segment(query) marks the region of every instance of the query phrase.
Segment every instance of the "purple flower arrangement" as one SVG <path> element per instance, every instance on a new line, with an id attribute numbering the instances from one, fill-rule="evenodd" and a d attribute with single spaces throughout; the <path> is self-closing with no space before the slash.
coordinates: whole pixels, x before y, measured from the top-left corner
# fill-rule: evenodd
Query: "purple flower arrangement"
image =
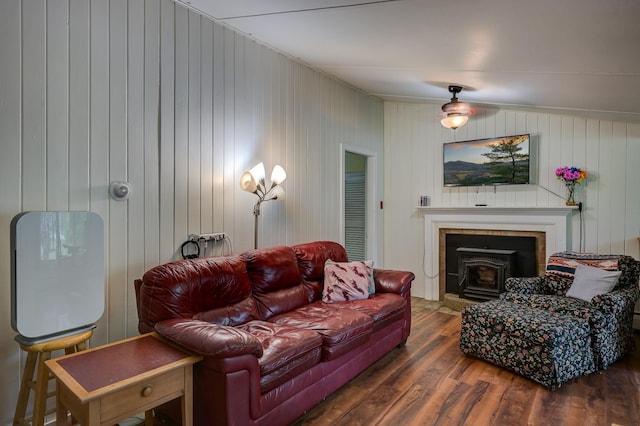
<path id="1" fill-rule="evenodd" d="M 569 205 L 576 205 L 574 198 L 575 185 L 580 183 L 587 178 L 587 172 L 575 167 L 563 166 L 565 167 L 560 167 L 555 170 L 555 174 L 558 180 L 562 180 L 567 189 L 568 193 L 566 204 Z"/>
<path id="2" fill-rule="evenodd" d="M 565 167 L 560 167 L 555 170 L 555 174 L 558 180 L 562 180 L 566 184 L 574 183 L 572 184 L 580 183 L 587 178 L 587 172 L 575 167 L 563 166 Z"/>

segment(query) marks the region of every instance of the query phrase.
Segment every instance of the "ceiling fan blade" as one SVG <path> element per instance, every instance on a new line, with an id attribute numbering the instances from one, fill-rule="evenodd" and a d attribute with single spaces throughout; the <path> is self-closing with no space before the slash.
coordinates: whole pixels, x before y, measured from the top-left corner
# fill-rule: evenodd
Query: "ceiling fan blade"
<path id="1" fill-rule="evenodd" d="M 457 102 L 450 102 L 442 106 L 443 113 L 448 114 L 455 114 L 466 115 L 470 114 L 472 108 L 469 103 L 456 101 Z"/>

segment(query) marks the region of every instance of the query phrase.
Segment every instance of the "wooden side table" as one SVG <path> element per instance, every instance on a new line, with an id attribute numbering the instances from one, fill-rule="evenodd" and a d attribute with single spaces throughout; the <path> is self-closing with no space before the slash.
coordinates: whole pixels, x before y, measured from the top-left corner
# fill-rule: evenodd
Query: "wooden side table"
<path id="1" fill-rule="evenodd" d="M 192 409 L 192 374 L 193 364 L 201 360 L 202 356 L 190 354 L 168 343 L 156 333 L 150 333 L 47 361 L 46 364 L 56 378 L 56 400 L 57 404 L 56 425 L 68 425 L 68 413 L 83 426 L 111 425 L 145 411 L 145 425 L 153 426 L 151 409 L 176 398 L 181 398 L 182 406 L 182 425 L 191 426 L 193 422 Z"/>

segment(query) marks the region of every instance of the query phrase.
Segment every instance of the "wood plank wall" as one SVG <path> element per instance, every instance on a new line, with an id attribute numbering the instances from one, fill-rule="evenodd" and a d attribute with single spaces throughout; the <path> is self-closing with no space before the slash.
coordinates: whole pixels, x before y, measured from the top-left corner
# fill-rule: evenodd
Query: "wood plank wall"
<path id="1" fill-rule="evenodd" d="M 572 116 L 533 112 L 502 110 L 492 114 L 484 113 L 472 118 L 466 126 L 455 131 L 443 128 L 435 118 L 439 111 L 439 105 L 424 105 L 387 102 L 385 108 L 385 182 L 386 206 L 384 220 L 384 254 L 385 264 L 412 270 L 417 274 L 412 295 L 424 298 L 424 226 L 423 213 L 415 209 L 420 195 L 430 195 L 432 206 L 474 206 L 477 202 L 495 206 L 556 206 L 564 204 L 565 188 L 555 177 L 555 168 L 565 165 L 581 167 L 589 173 L 588 181 L 577 188 L 576 199 L 584 202 L 583 249 L 588 252 L 627 254 L 640 259 L 640 166 L 640 124 L 617 122 Z M 530 133 L 537 148 L 537 184 L 524 186 L 453 188 L 443 188 L 442 144 L 448 142 L 517 134 Z M 579 215 L 574 213 L 572 223 L 572 246 L 576 251 L 580 249 L 580 228 Z"/>
<path id="2" fill-rule="evenodd" d="M 441 127 L 435 119 L 439 105 L 382 103 L 167 0 L 16 0 L 0 2 L 0 243 L 0 366 L 0 424 L 10 424 L 24 358 L 13 339 L 10 320 L 9 222 L 18 212 L 28 210 L 91 210 L 99 213 L 105 221 L 107 307 L 92 343 L 100 344 L 134 334 L 137 319 L 131 283 L 149 267 L 176 258 L 178 247 L 190 232 L 226 232 L 232 239 L 234 253 L 251 248 L 253 236 L 252 196 L 238 189 L 240 173 L 262 160 L 269 171 L 277 162 L 287 170 L 286 199 L 265 205 L 261 218 L 260 246 L 290 244 L 322 238 L 340 240 L 339 166 L 341 143 L 379 155 L 379 193 L 382 200 L 384 174 L 384 266 L 412 270 L 418 275 L 413 294 L 423 297 L 423 220 L 415 208 L 419 195 L 431 195 L 433 205 L 471 205 L 478 201 L 504 205 L 557 205 L 563 201 L 538 187 L 490 190 L 441 188 L 441 144 L 448 141 L 526 132 L 539 135 L 540 183 L 561 194 L 562 189 L 549 172 L 558 165 L 569 164 L 586 167 L 593 177 L 577 196 L 586 202 L 586 250 L 623 252 L 640 258 L 638 245 L 640 125 L 556 115 L 510 111 L 474 119 L 455 134 Z M 112 180 L 130 180 L 133 190 L 128 202 L 110 201 L 106 189 Z"/>
<path id="3" fill-rule="evenodd" d="M 259 241 L 260 247 L 340 238 L 340 144 L 359 147 L 382 157 L 383 103 L 168 0 L 13 0 L 0 2 L 0 275 L 0 363 L 3 372 L 0 384 L 0 424 L 11 423 L 24 356 L 13 339 L 15 334 L 10 327 L 9 223 L 17 213 L 27 210 L 90 210 L 99 213 L 105 221 L 106 282 L 107 306 L 91 344 L 101 344 L 136 334 L 137 318 L 132 282 L 150 267 L 177 258 L 179 247 L 189 233 L 226 232 L 231 238 L 234 253 L 253 248 L 253 196 L 238 188 L 241 173 L 263 160 L 269 174 L 274 164 L 281 164 L 289 174 L 285 183 L 286 199 L 263 205 Z M 129 180 L 133 188 L 128 202 L 112 201 L 106 191 L 111 180 Z"/>

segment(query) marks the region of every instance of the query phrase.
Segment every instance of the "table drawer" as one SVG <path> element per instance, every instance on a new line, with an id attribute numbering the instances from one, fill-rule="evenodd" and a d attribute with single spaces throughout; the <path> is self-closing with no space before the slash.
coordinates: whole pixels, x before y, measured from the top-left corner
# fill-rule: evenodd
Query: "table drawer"
<path id="1" fill-rule="evenodd" d="M 111 419 L 119 416 L 123 413 L 138 410 L 148 404 L 157 405 L 155 401 L 162 399 L 180 390 L 184 390 L 184 368 L 177 368 L 155 377 L 120 388 L 102 397 L 100 405 L 100 415 L 101 423 L 104 423 Z"/>

